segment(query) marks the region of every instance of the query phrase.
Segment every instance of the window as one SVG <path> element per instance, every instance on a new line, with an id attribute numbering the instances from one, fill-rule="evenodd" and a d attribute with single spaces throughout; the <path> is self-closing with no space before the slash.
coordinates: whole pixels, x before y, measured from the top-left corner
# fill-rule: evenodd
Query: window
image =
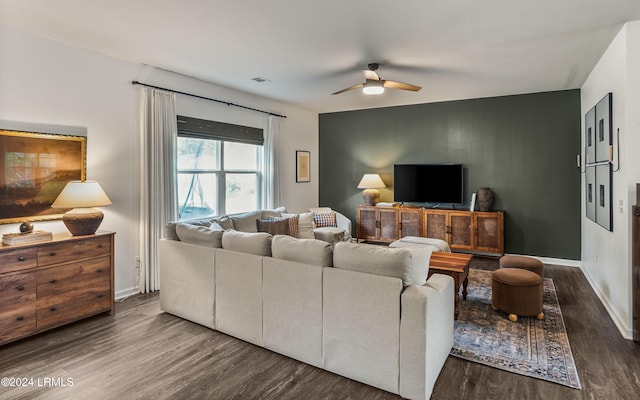
<path id="1" fill-rule="evenodd" d="M 178 211 L 180 220 L 235 213 L 258 209 L 261 205 L 262 155 L 263 147 L 261 142 L 252 142 L 229 136 L 229 125 L 179 116 L 177 149 Z M 208 123 L 205 127 L 209 132 L 193 132 L 202 128 L 204 122 Z M 194 128 L 192 119 L 200 124 Z M 225 135 L 215 133 L 222 131 Z M 221 127 L 226 129 L 216 129 Z"/>

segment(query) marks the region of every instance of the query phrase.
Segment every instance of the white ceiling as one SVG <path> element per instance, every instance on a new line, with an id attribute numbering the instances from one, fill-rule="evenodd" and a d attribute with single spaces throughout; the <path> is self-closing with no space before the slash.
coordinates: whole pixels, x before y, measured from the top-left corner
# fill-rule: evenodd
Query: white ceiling
<path id="1" fill-rule="evenodd" d="M 320 113 L 367 108 L 579 88 L 624 22 L 640 19 L 640 0 L 366 0 L 262 0 L 120 0 L 98 1 L 76 0 L 0 0 L 0 24 L 133 62 L 147 64 L 291 104 Z M 414 93 L 388 89 L 383 95 L 367 96 L 356 90 L 332 96 L 333 92 L 364 81 L 361 70 L 370 62 L 381 63 L 378 72 L 382 79 L 394 80 L 422 86 L 422 90 Z M 263 84 L 252 81 L 256 76 L 268 79 Z"/>

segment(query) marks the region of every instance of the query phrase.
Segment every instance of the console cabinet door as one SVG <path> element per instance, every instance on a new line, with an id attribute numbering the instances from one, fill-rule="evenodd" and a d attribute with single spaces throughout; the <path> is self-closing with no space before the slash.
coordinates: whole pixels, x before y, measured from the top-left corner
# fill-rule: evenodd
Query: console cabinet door
<path id="1" fill-rule="evenodd" d="M 376 242 L 391 242 L 398 239 L 399 227 L 398 213 L 396 208 L 387 208 L 371 206 L 358 206 L 356 216 L 356 232 L 358 240 L 363 240 Z"/>
<path id="2" fill-rule="evenodd" d="M 379 230 L 378 240 L 386 242 L 390 242 L 394 241 L 398 239 L 398 213 L 394 208 L 386 209 L 382 209 L 382 208 L 377 211 L 378 212 Z"/>
<path id="3" fill-rule="evenodd" d="M 443 240 L 449 242 L 447 231 L 448 223 L 447 219 L 448 211 L 444 210 L 424 210 L 424 216 L 423 223 L 424 225 L 423 230 L 425 237 L 438 239 Z"/>
<path id="4" fill-rule="evenodd" d="M 411 236 L 422 237 L 422 225 L 421 221 L 422 211 L 418 209 L 406 210 L 398 210 L 399 228 L 399 233 L 398 237 L 401 238 L 407 236 Z"/>
<path id="5" fill-rule="evenodd" d="M 473 232 L 472 225 L 473 221 L 471 212 L 448 212 L 448 233 L 449 239 L 448 241 L 452 249 L 465 250 L 471 250 L 473 247 L 473 239 L 472 241 Z"/>
<path id="6" fill-rule="evenodd" d="M 475 239 L 474 248 L 476 251 L 504 254 L 503 231 L 503 214 L 500 212 L 474 212 Z"/>
<path id="7" fill-rule="evenodd" d="M 356 219 L 357 217 L 356 230 L 357 230 L 356 235 L 359 240 L 370 240 L 375 241 L 377 238 L 377 215 L 375 207 L 358 207 L 357 212 Z"/>

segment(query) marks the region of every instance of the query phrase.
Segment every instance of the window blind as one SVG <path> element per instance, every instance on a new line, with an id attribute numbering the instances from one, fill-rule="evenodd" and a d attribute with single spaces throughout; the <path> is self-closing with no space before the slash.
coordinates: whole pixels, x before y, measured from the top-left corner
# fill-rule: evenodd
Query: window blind
<path id="1" fill-rule="evenodd" d="M 185 137 L 189 137 L 203 139 L 210 139 L 239 142 L 248 144 L 263 145 L 264 141 L 263 129 L 232 124 L 195 118 L 192 117 L 177 115 L 177 123 L 178 135 Z"/>

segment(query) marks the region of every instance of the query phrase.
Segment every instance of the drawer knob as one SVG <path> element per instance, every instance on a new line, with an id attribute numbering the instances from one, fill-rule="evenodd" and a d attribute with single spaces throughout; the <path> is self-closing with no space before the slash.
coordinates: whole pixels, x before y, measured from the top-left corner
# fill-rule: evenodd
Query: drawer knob
<path id="1" fill-rule="evenodd" d="M 48 282 L 52 284 L 58 283 L 57 282 L 57 280 L 56 279 L 52 279 Z"/>
<path id="2" fill-rule="evenodd" d="M 24 320 L 24 317 L 21 315 L 16 318 L 17 321 L 20 321 Z"/>
<path id="3" fill-rule="evenodd" d="M 99 298 L 101 298 L 105 295 L 101 294 L 98 294 L 97 297 Z"/>
<path id="4" fill-rule="evenodd" d="M 25 286 L 21 285 L 16 288 L 18 291 L 24 291 L 24 287 Z"/>
<path id="5" fill-rule="evenodd" d="M 19 256 L 17 259 L 17 261 L 21 262 L 25 261 L 25 257 L 23 256 Z"/>
<path id="6" fill-rule="evenodd" d="M 98 269 L 97 271 L 98 273 L 102 273 L 104 271 L 102 269 Z"/>
<path id="7" fill-rule="evenodd" d="M 105 246 L 103 244 L 99 244 L 98 247 L 98 248 L 102 248 Z"/>
<path id="8" fill-rule="evenodd" d="M 56 307 L 51 307 L 50 306 L 49 311 L 53 312 L 56 311 Z"/>
<path id="9" fill-rule="evenodd" d="M 55 251 L 51 251 L 49 254 L 49 256 L 55 256 L 56 254 L 56 252 Z"/>

